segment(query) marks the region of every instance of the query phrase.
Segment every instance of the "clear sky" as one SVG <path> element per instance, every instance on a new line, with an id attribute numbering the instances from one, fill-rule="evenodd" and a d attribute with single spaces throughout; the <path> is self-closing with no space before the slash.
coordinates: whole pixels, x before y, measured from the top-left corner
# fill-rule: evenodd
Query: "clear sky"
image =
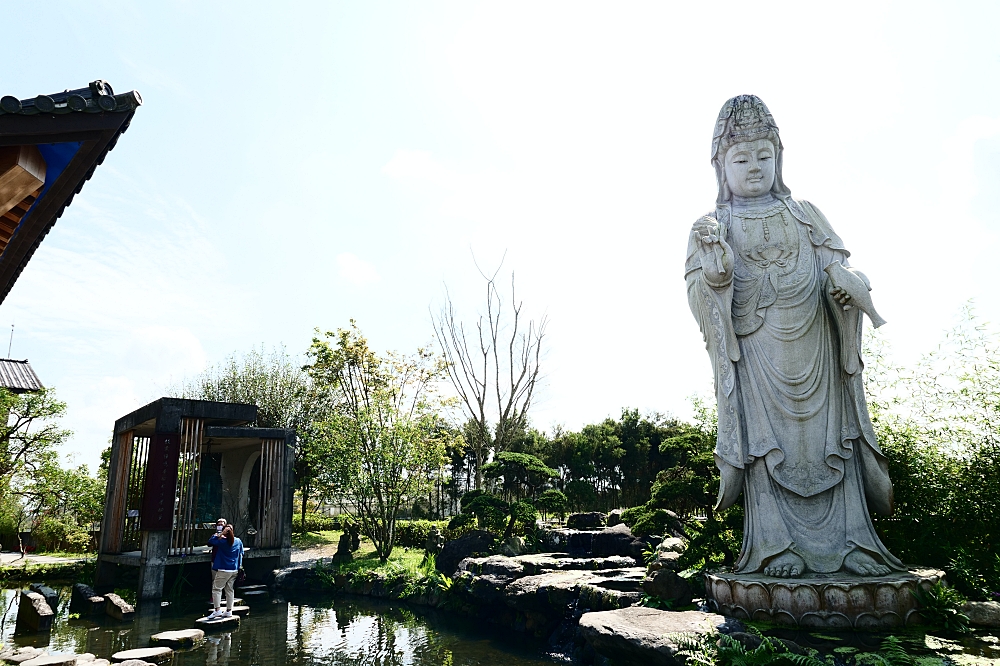
<path id="1" fill-rule="evenodd" d="M 472 318 L 481 304 L 481 283 L 473 261 L 514 271 L 526 311 L 550 317 L 544 387 L 533 418 L 536 426 L 577 428 L 630 407 L 686 415 L 689 395 L 711 389 L 710 366 L 684 294 L 682 267 L 690 224 L 714 206 L 715 184 L 709 156 L 714 119 L 725 99 L 740 93 L 758 94 L 772 110 L 785 144 L 784 176 L 794 195 L 820 206 L 868 277 L 896 357 L 905 362 L 934 347 L 970 297 L 986 320 L 1000 318 L 996 253 L 1000 181 L 1000 2 L 918 2 L 496 2 L 36 2 L 1 0 L 0 20 L 9 34 L 0 69 L 0 93 L 26 98 L 106 79 L 119 92 L 137 88 L 145 99 L 126 134 L 50 233 L 0 309 L 0 331 L 15 323 L 12 357 L 29 358 L 44 383 L 70 404 L 66 425 L 77 433 L 66 449 L 93 466 L 118 417 L 163 394 L 165 388 L 236 351 L 281 345 L 296 355 L 306 350 L 313 328 L 334 329 L 354 318 L 377 348 L 410 351 L 432 339 L 428 309 L 439 307 L 447 283 L 460 310 Z"/>

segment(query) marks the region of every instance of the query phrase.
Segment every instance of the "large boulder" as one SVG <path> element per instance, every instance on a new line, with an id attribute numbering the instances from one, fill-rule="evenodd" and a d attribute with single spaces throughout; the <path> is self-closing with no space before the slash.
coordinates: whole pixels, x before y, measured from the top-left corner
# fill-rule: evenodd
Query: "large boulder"
<path id="1" fill-rule="evenodd" d="M 461 561 L 458 566 L 458 571 L 466 571 L 478 576 L 486 575 L 504 578 L 511 580 L 521 577 L 525 574 L 525 565 L 516 559 L 502 555 L 495 555 L 483 558 L 467 558 Z"/>
<path id="2" fill-rule="evenodd" d="M 673 552 L 681 554 L 686 550 L 686 543 L 682 539 L 675 537 L 668 537 L 663 539 L 661 543 L 657 547 L 657 552 Z"/>
<path id="3" fill-rule="evenodd" d="M 615 509 L 608 514 L 607 521 L 607 526 L 612 527 L 622 523 L 622 515 L 623 511 L 620 509 Z"/>
<path id="4" fill-rule="evenodd" d="M 641 562 L 643 552 L 646 547 L 645 541 L 634 537 L 627 525 L 621 523 L 615 526 L 607 528 L 593 534 L 591 541 L 591 554 L 595 557 L 620 556 L 630 556 Z"/>
<path id="5" fill-rule="evenodd" d="M 320 583 L 319 578 L 315 570 L 310 567 L 300 566 L 278 570 L 274 575 L 274 588 L 289 590 L 303 590 L 316 589 Z"/>
<path id="6" fill-rule="evenodd" d="M 83 583 L 77 583 L 73 585 L 70 606 L 70 611 L 84 615 L 88 615 L 102 612 L 105 604 L 105 598 L 97 594 L 93 588 Z"/>
<path id="7" fill-rule="evenodd" d="M 59 596 L 58 592 L 52 588 L 40 583 L 33 583 L 28 586 L 30 591 L 38 593 L 42 595 L 54 613 L 58 613 Z"/>
<path id="8" fill-rule="evenodd" d="M 466 558 L 489 553 L 496 539 L 494 535 L 489 532 L 476 529 L 457 539 L 447 542 L 441 552 L 436 559 L 436 569 L 443 574 L 451 576 L 455 573 L 460 562 Z"/>
<path id="9" fill-rule="evenodd" d="M 592 545 L 595 532 L 589 531 L 567 530 L 565 535 L 568 537 L 567 544 L 567 550 L 569 554 L 575 557 L 586 557 L 592 555 Z"/>
<path id="10" fill-rule="evenodd" d="M 23 590 L 20 595 L 19 605 L 15 629 L 17 633 L 29 633 L 50 631 L 54 617 L 54 612 L 46 601 L 44 596 L 36 592 Z"/>
<path id="11" fill-rule="evenodd" d="M 992 601 L 986 602 L 967 602 L 963 608 L 963 612 L 968 616 L 971 624 L 976 626 L 996 628 L 1000 627 L 1000 602 Z"/>
<path id="12" fill-rule="evenodd" d="M 588 512 L 586 513 L 576 513 L 569 516 L 566 524 L 569 529 L 598 529 L 604 527 L 607 523 L 607 515 L 601 512 Z"/>
<path id="13" fill-rule="evenodd" d="M 115 593 L 108 593 L 105 597 L 105 610 L 106 614 L 114 619 L 121 621 L 127 621 L 133 619 L 135 612 L 135 608 Z"/>
<path id="14" fill-rule="evenodd" d="M 665 569 L 676 572 L 681 571 L 680 559 L 682 554 L 675 552 L 671 552 L 658 552 L 655 559 L 647 566 L 647 572 L 650 574 L 661 569 Z"/>
<path id="15" fill-rule="evenodd" d="M 578 635 L 598 653 L 616 664 L 640 664 L 644 666 L 683 666 L 685 659 L 677 655 L 679 640 L 712 633 L 725 625 L 726 619 L 719 615 L 696 611 L 674 612 L 636 606 L 616 610 L 586 613 L 579 620 Z"/>
<path id="16" fill-rule="evenodd" d="M 664 568 L 656 571 L 645 578 L 642 583 L 643 590 L 647 595 L 654 596 L 666 601 L 670 601 L 673 607 L 686 606 L 692 602 L 693 590 L 688 580 L 680 576 L 674 571 Z"/>

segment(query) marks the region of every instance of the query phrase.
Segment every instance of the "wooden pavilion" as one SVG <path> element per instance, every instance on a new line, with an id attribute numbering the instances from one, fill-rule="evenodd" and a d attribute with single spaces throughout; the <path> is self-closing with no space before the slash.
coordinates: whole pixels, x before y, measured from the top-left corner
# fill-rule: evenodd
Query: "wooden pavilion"
<path id="1" fill-rule="evenodd" d="M 273 569 L 290 564 L 293 483 L 294 430 L 246 427 L 257 418 L 257 406 L 250 405 L 170 398 L 161 398 L 118 420 L 115 425 L 99 551 L 96 583 L 99 590 L 113 589 L 119 566 L 139 567 L 139 600 L 161 598 L 167 567 L 183 564 L 208 568 L 212 550 L 205 545 L 218 517 L 226 517 L 245 544 L 244 567 L 251 578 L 265 578 Z"/>

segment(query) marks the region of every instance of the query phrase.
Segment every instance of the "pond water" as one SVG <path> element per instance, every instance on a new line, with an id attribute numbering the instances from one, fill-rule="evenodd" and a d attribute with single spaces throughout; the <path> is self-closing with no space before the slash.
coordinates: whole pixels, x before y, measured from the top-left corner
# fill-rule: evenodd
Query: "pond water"
<path id="1" fill-rule="evenodd" d="M 235 631 L 208 635 L 207 640 L 189 651 L 176 651 L 171 666 L 202 664 L 238 666 L 295 664 L 302 665 L 455 666 L 497 664 L 505 666 L 537 666 L 558 661 L 546 652 L 545 645 L 503 631 L 491 631 L 466 619 L 432 611 L 426 613 L 404 606 L 350 597 L 306 596 L 292 600 L 267 599 L 251 603 L 251 611 Z M 5 613 L 0 621 L 0 639 L 5 645 L 45 647 L 50 654 L 91 652 L 106 659 L 116 651 L 147 646 L 150 635 L 161 631 L 190 628 L 208 607 L 207 595 L 172 604 L 154 615 L 140 614 L 130 623 L 116 623 L 109 618 L 69 619 L 69 588 L 59 588 L 62 601 L 50 634 L 14 635 L 18 590 L 6 589 L 0 592 Z"/>

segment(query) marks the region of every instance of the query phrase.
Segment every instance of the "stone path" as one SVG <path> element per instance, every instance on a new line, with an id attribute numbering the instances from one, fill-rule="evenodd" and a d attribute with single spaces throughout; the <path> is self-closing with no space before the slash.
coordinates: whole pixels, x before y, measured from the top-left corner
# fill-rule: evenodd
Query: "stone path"
<path id="1" fill-rule="evenodd" d="M 95 559 L 86 557 L 75 558 L 57 557 L 45 555 L 28 554 L 23 556 L 18 552 L 2 552 L 0 555 L 0 567 L 33 565 L 44 564 L 61 564 L 82 563 Z"/>

